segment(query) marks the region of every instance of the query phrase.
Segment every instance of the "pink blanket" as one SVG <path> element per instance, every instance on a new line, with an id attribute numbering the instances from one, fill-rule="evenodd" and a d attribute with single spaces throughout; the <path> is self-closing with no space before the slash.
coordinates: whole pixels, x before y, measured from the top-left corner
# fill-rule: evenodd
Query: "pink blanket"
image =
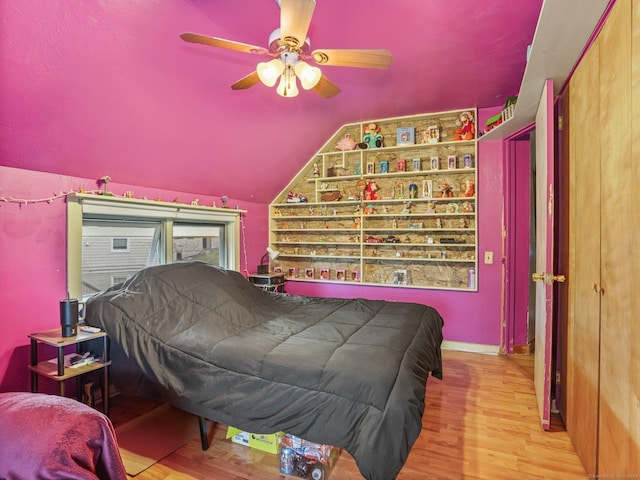
<path id="1" fill-rule="evenodd" d="M 109 419 L 102 413 L 72 399 L 51 395 L 20 392 L 0 393 L 0 479 L 50 479 L 87 480 L 95 479 L 126 480 L 126 474 L 120 455 L 113 427 Z"/>

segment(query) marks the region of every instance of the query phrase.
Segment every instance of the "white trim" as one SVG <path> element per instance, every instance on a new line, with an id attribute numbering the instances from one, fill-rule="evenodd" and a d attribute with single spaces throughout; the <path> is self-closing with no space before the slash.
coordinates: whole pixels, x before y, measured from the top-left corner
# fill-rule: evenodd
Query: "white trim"
<path id="1" fill-rule="evenodd" d="M 450 341 L 444 340 L 442 344 L 441 348 L 445 350 L 451 350 L 468 352 L 475 353 L 498 355 L 500 352 L 500 347 L 497 345 L 492 345 L 480 344 L 461 342 Z"/>

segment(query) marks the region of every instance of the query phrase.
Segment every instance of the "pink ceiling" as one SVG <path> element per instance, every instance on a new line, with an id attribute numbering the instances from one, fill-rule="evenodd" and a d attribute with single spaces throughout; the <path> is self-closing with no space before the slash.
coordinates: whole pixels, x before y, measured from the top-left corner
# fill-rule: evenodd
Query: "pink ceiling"
<path id="1" fill-rule="evenodd" d="M 188 31 L 264 46 L 279 22 L 279 8 L 274 0 L 0 0 L 0 165 L 93 178 L 108 174 L 116 182 L 213 195 L 227 195 L 240 200 L 269 202 L 342 124 L 356 121 L 468 107 L 491 107 L 503 104 L 506 96 L 516 94 L 524 71 L 527 45 L 531 43 L 542 0 L 366 0 L 318 0 L 309 31 L 312 48 L 388 48 L 395 58 L 389 70 L 324 67 L 323 72 L 343 90 L 338 96 L 326 100 L 304 89 L 297 98 L 285 99 L 260 83 L 245 91 L 231 91 L 230 85 L 253 70 L 263 57 L 182 42 L 178 34 Z"/>

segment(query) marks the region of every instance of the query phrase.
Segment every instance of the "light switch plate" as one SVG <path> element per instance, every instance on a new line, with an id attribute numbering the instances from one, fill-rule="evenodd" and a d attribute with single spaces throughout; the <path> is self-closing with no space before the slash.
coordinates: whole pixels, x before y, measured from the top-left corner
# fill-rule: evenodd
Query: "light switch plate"
<path id="1" fill-rule="evenodd" d="M 484 259 L 484 263 L 487 264 L 493 264 L 493 252 L 491 251 L 485 251 Z"/>

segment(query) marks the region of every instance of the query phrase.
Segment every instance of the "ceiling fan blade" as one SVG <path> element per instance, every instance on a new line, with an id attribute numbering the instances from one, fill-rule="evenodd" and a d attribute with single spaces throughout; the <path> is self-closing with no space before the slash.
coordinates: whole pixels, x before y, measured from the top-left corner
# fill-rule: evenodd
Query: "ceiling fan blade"
<path id="1" fill-rule="evenodd" d="M 268 50 L 257 46 L 229 40 L 192 33 L 184 33 L 179 36 L 187 42 L 211 46 L 248 53 L 265 54 L 269 54 Z"/>
<path id="2" fill-rule="evenodd" d="M 336 95 L 342 90 L 336 85 L 323 74 L 320 80 L 317 85 L 313 89 L 314 91 L 324 98 L 328 98 L 332 97 Z"/>
<path id="3" fill-rule="evenodd" d="M 315 62 L 322 65 L 367 68 L 377 68 L 382 69 L 387 68 L 392 64 L 393 57 L 390 51 L 385 49 L 324 49 L 322 50 L 314 50 L 311 55 Z"/>
<path id="4" fill-rule="evenodd" d="M 300 48 L 304 45 L 315 6 L 315 0 L 281 0 L 280 6 L 281 10 L 280 24 L 281 36 L 282 41 L 291 48 Z"/>
<path id="5" fill-rule="evenodd" d="M 254 71 L 239 80 L 233 84 L 232 83 L 231 89 L 236 90 L 247 89 L 259 82 L 259 77 L 256 71 Z"/>

